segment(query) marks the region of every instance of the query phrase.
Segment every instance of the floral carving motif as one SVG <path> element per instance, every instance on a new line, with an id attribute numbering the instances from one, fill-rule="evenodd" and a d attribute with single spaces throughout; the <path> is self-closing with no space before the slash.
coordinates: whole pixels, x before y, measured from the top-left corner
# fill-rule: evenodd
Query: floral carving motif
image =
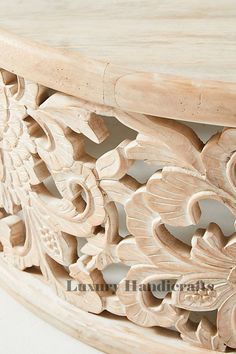
<path id="1" fill-rule="evenodd" d="M 187 342 L 210 349 L 225 351 L 226 347 L 236 348 L 236 235 L 226 238 L 217 224 L 210 223 L 206 230 L 197 230 L 192 238 L 190 246 L 177 239 L 168 230 L 166 226 L 183 227 L 198 223 L 201 213 L 198 202 L 203 199 L 214 199 L 222 203 L 236 216 L 235 152 L 236 130 L 228 127 L 213 137 L 204 145 L 190 127 L 171 120 L 124 112 L 108 107 L 100 106 L 60 93 L 25 80 L 1 69 L 0 74 L 0 139 L 1 143 L 0 196 L 1 217 L 0 224 L 0 247 L 3 257 L 10 263 L 22 270 L 35 266 L 40 268 L 42 275 L 63 299 L 87 311 L 99 313 L 105 310 L 120 316 L 124 316 L 139 325 L 148 327 L 157 326 L 176 329 Z M 86 147 L 86 138 L 99 145 L 110 135 L 104 117 L 113 117 L 138 133 L 134 140 L 126 139 L 96 159 L 88 154 Z M 109 264 L 121 263 L 131 267 L 125 277 L 118 285 L 117 291 L 107 288 L 102 272 Z M 151 291 L 126 290 L 127 281 L 136 281 L 136 286 L 147 285 L 169 279 L 175 283 L 175 288 L 162 298 L 155 298 Z M 130 175 L 130 169 L 137 159 L 161 167 L 143 185 Z M 70 292 L 66 291 L 66 280 L 70 277 L 83 284 L 99 284 L 104 286 L 103 290 Z M 119 233 L 117 202 L 124 207 L 129 234 L 123 239 Z M 191 319 L 192 312 L 217 311 L 217 319 L 215 325 L 204 317 L 195 325 Z M 82 255 L 78 256 L 78 242 L 82 238 L 86 242 L 79 250 Z M 192 288 L 198 282 L 204 282 L 205 288 Z"/>

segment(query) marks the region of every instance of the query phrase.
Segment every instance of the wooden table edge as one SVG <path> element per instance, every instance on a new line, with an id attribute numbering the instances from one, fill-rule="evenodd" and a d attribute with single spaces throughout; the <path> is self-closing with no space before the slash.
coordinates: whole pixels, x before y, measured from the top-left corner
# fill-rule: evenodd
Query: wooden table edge
<path id="1" fill-rule="evenodd" d="M 112 106 L 122 110 L 193 122 L 236 127 L 236 83 L 220 81 L 194 79 L 161 73 L 138 72 L 109 63 L 88 58 L 77 53 L 50 47 L 46 45 L 37 43 L 1 29 L 0 34 L 0 67 L 30 80 L 51 88 L 98 104 Z"/>

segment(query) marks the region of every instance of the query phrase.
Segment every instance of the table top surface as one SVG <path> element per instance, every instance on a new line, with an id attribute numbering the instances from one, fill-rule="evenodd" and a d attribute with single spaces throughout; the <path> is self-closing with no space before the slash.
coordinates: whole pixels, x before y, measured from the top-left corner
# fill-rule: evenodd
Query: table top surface
<path id="1" fill-rule="evenodd" d="M 40 0 L 0 1 L 0 26 L 15 33 L 57 48 L 66 48 L 70 50 L 77 51 L 89 57 L 102 60 L 137 70 L 178 75 L 193 78 L 215 80 L 230 82 L 236 82 L 236 0 L 111 0 Z"/>

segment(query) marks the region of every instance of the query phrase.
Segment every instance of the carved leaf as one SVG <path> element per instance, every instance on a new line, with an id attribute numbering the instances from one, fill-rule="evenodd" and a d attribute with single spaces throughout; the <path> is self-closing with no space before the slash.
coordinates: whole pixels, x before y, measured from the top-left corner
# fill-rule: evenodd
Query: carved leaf
<path id="1" fill-rule="evenodd" d="M 40 267 L 42 275 L 55 290 L 57 295 L 75 306 L 96 313 L 106 310 L 121 316 L 126 315 L 131 321 L 146 327 L 159 326 L 177 329 L 188 343 L 214 350 L 225 350 L 225 345 L 236 347 L 235 303 L 236 299 L 236 233 L 226 239 L 218 225 L 211 223 L 206 230 L 200 229 L 193 234 L 191 247 L 176 239 L 165 227 L 165 223 L 175 226 L 185 226 L 198 223 L 200 215 L 198 201 L 207 198 L 213 198 L 224 203 L 236 217 L 235 154 L 236 129 L 229 128 L 211 138 L 203 149 L 203 143 L 189 127 L 171 120 L 134 113 L 126 113 L 114 108 L 95 104 L 57 92 L 4 71 L 0 69 L 0 153 L 0 206 L 4 208 L 0 222 L 0 250 L 7 261 L 21 269 L 25 269 L 34 265 Z M 126 140 L 96 160 L 86 152 L 85 137 L 97 143 L 103 142 L 109 134 L 102 116 L 114 117 L 139 134 L 134 141 Z M 141 160 L 164 167 L 161 173 L 155 173 L 146 184 L 142 185 L 127 173 L 134 160 Z M 114 263 L 122 263 L 131 267 L 127 275 L 120 283 L 117 291 L 108 289 L 101 270 Z M 175 288 L 158 300 L 147 286 L 164 280 L 175 280 Z M 212 311 L 218 309 L 217 328 L 204 318 L 196 325 L 192 325 L 190 313 L 195 312 Z M 119 235 L 119 218 L 115 203 L 124 205 L 130 235 L 123 239 Z M 66 286 L 68 278 L 80 284 L 96 287 L 86 291 L 67 291 Z M 44 179 L 49 176 L 55 183 L 56 197 L 50 189 Z M 79 260 L 77 249 L 77 241 L 74 236 L 83 238 L 79 244 Z M 97 283 L 105 289 L 96 289 Z"/>
<path id="2" fill-rule="evenodd" d="M 105 291 L 100 293 L 93 290 L 89 291 L 89 290 L 85 292 L 81 291 L 74 295 L 72 300 L 74 303 L 78 303 L 80 308 L 82 308 L 87 311 L 94 313 L 101 313 L 104 309 L 104 305 L 102 299 L 102 295 L 107 297 L 110 293 Z M 92 285 L 100 284 L 100 286 L 105 284 L 104 280 L 101 273 L 97 270 L 93 270 L 93 271 L 89 273 L 85 271 L 79 267 L 79 263 L 75 263 L 70 266 L 70 276 L 75 279 L 82 284 L 88 284 Z"/>
<path id="3" fill-rule="evenodd" d="M 128 160 L 125 156 L 124 150 L 127 145 L 129 144 L 129 140 L 125 140 L 114 149 L 106 153 L 99 158 L 96 162 L 96 169 L 98 173 L 99 178 L 102 179 L 113 179 L 118 180 L 123 177 L 127 172 L 133 161 L 132 160 Z"/>
<path id="4" fill-rule="evenodd" d="M 226 239 L 218 225 L 212 222 L 207 228 L 203 236 L 193 235 L 192 242 L 191 259 L 195 262 L 202 264 L 200 265 L 209 269 L 207 270 L 222 271 L 228 272 L 234 265 L 234 257 L 231 256 L 230 251 L 235 244 L 231 237 L 226 244 Z"/>
<path id="5" fill-rule="evenodd" d="M 196 170 L 200 172 L 204 172 L 204 170 L 200 155 L 203 144 L 193 131 L 192 129 L 182 124 L 175 121 L 156 117 L 152 117 L 133 113 L 122 113 L 124 112 L 116 114 L 118 119 L 131 128 L 139 132 L 137 139 L 126 147 L 126 154 L 129 159 L 141 159 L 151 163 L 157 163 L 175 166 L 184 166 L 192 170 Z"/>
<path id="6" fill-rule="evenodd" d="M 89 106 L 86 102 L 74 97 L 61 93 L 56 93 L 51 96 L 40 106 L 36 112 L 29 110 L 29 114 L 34 117 L 35 113 L 45 117 L 44 119 L 48 120 L 50 118 L 62 123 L 66 126 L 70 127 L 74 131 L 78 133 L 82 133 L 90 139 L 96 143 L 100 143 L 106 139 L 108 135 L 108 131 L 102 117 L 94 112 L 90 111 Z"/>
<path id="7" fill-rule="evenodd" d="M 201 213 L 199 206 L 197 202 L 202 199 L 212 198 L 221 201 L 225 201 L 230 205 L 235 202 L 232 197 L 222 191 L 221 193 L 203 177 L 193 172 L 178 168 L 167 167 L 160 173 L 154 174 L 147 183 L 147 190 L 156 197 L 156 200 L 150 204 L 153 210 L 159 213 L 163 222 L 175 226 L 186 226 L 196 224 L 199 220 Z"/>
<path id="8" fill-rule="evenodd" d="M 118 244 L 117 249 L 117 256 L 120 262 L 121 262 L 129 266 L 135 265 L 138 264 L 151 264 L 151 262 L 146 258 L 137 245 L 135 238 L 131 236 L 127 237 Z"/>
<path id="9" fill-rule="evenodd" d="M 147 286 L 149 282 L 156 280 L 167 279 L 173 279 L 173 274 L 160 273 L 157 268 L 149 265 L 139 265 L 137 266 L 133 266 L 128 273 L 127 277 L 119 284 L 117 294 L 121 302 L 125 305 L 127 317 L 132 321 L 142 326 L 147 327 L 157 326 L 168 327 L 173 326 L 178 319 L 188 315 L 184 310 L 179 309 L 172 305 L 168 295 L 162 300 L 155 300 L 154 296 L 147 290 L 142 290 L 142 285 Z"/>
<path id="10" fill-rule="evenodd" d="M 109 199 L 109 200 L 123 204 L 125 204 L 135 190 L 139 187 L 139 183 L 136 180 L 129 176 L 124 177 L 118 181 L 114 180 L 101 180 L 100 184 L 101 188 L 105 191 Z"/>
<path id="11" fill-rule="evenodd" d="M 176 326 L 180 332 L 183 339 L 187 342 L 194 345 L 212 350 L 221 351 L 225 351 L 226 347 L 223 339 L 219 335 L 216 328 L 207 318 L 203 317 L 197 326 L 192 322 L 188 321 L 187 323 L 181 320 L 179 320 Z"/>
<path id="12" fill-rule="evenodd" d="M 51 118 L 46 116 L 39 111 L 35 111 L 30 111 L 31 115 L 37 122 L 44 132 L 44 134 L 39 137 L 36 137 L 35 142 L 37 148 L 37 152 L 42 159 L 46 164 L 49 170 L 52 172 L 60 171 L 63 168 L 69 167 L 73 165 L 74 159 L 75 151 L 78 151 L 82 146 L 82 151 L 84 151 L 82 142 L 79 136 L 75 146 L 74 147 L 72 143 L 73 135 L 66 130 L 64 126 Z"/>
<path id="13" fill-rule="evenodd" d="M 16 92 L 17 88 L 16 78 L 11 75 L 8 81 L 4 72 L 0 72 L 0 91 L 1 111 L 0 130 L 1 152 L 1 184 L 0 203 L 10 214 L 15 212 L 20 208 L 16 208 L 26 196 L 31 189 L 31 185 L 35 185 L 41 182 L 48 174 L 43 162 L 36 157 L 36 147 L 28 132 L 28 125 L 26 120 L 27 116 L 26 110 L 24 105 L 20 103 Z M 9 82 L 8 85 L 4 82 Z"/>
<path id="14" fill-rule="evenodd" d="M 235 197 L 236 195 L 236 187 L 235 172 L 236 156 L 235 152 L 236 148 L 236 129 L 229 128 L 220 133 L 214 135 L 207 143 L 204 148 L 202 152 L 202 158 L 204 163 L 206 167 L 206 171 L 207 177 L 215 186 L 226 191 Z"/>
<path id="15" fill-rule="evenodd" d="M 151 206 L 156 203 L 156 197 L 152 194 L 147 192 L 146 187 L 142 187 L 133 194 L 131 199 L 126 203 L 125 208 L 127 216 L 127 226 L 131 234 L 133 234 L 139 248 L 148 258 L 151 262 L 164 271 L 170 270 L 177 275 L 192 269 L 193 266 L 189 260 L 190 252 L 190 247 L 178 240 L 173 236 L 172 236 L 162 223 L 160 216 L 157 212 L 153 210 Z"/>
<path id="16" fill-rule="evenodd" d="M 11 215 L 3 217 L 0 221 L 0 240 L 2 247 L 3 245 L 4 256 L 7 261 L 16 267 L 21 270 L 34 266 L 39 266 L 39 256 L 36 250 L 35 240 L 32 240 L 31 230 L 27 221 L 27 210 L 24 210 L 24 214 L 26 222 L 26 228 L 23 221 L 18 215 Z"/>

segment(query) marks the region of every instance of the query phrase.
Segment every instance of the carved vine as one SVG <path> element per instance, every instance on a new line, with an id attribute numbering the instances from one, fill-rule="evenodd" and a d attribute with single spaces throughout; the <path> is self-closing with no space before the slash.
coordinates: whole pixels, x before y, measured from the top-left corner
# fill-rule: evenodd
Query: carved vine
<path id="1" fill-rule="evenodd" d="M 15 76 L 1 69 L 0 76 L 0 115 L 1 166 L 0 201 L 1 208 L 0 239 L 3 257 L 22 271 L 33 266 L 38 267 L 47 281 L 63 299 L 87 311 L 98 313 L 106 310 L 117 315 L 124 316 L 139 325 L 148 327 L 159 326 L 176 329 L 187 342 L 214 350 L 225 350 L 226 346 L 236 348 L 236 239 L 234 234 L 227 239 L 218 226 L 212 223 L 203 231 L 196 231 L 190 247 L 178 240 L 167 230 L 166 225 L 177 226 L 186 226 L 198 223 L 201 214 L 198 201 L 211 198 L 220 201 L 236 216 L 236 194 L 235 171 L 236 129 L 228 128 L 215 135 L 204 145 L 191 129 L 175 121 L 120 111 L 107 107 L 99 106 L 49 89 Z M 107 152 L 96 160 L 86 152 L 85 137 L 99 145 L 108 137 L 108 131 L 103 116 L 115 117 L 123 124 L 137 132 L 135 140 L 125 140 L 113 150 Z M 66 281 L 70 276 L 83 284 L 106 284 L 102 272 L 108 265 L 120 262 L 131 267 L 126 276 L 119 284 L 117 291 L 107 290 L 66 292 Z M 156 300 L 150 291 L 138 290 L 126 291 L 127 280 L 135 280 L 138 285 L 172 279 L 181 289 L 181 284 L 189 285 L 188 289 L 169 291 L 163 299 Z M 136 160 L 165 167 L 153 174 L 144 186 L 129 174 L 129 169 Z M 123 239 L 119 234 L 118 211 L 115 203 L 123 204 L 125 210 L 129 235 Z M 214 325 L 204 316 L 197 325 L 191 321 L 190 313 L 217 310 L 217 321 Z M 191 285 L 199 281 L 210 284 L 215 288 L 191 290 Z M 83 256 L 77 257 L 77 238 L 82 238 L 87 241 L 81 250 Z M 51 192 L 46 183 L 49 178 L 54 181 L 58 195 Z"/>

